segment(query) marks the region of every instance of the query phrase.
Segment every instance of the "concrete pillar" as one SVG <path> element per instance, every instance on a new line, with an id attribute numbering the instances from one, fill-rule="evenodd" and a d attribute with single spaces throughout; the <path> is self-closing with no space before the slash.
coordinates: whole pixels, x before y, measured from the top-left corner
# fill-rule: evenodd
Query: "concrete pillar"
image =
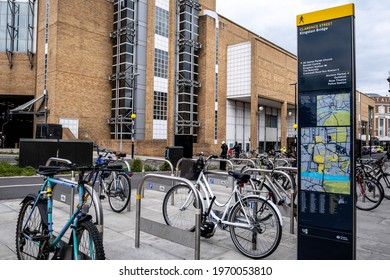
<path id="1" fill-rule="evenodd" d="M 282 103 L 281 110 L 281 147 L 286 147 L 287 149 L 287 115 L 288 117 L 287 110 L 287 101 L 285 101 Z"/>

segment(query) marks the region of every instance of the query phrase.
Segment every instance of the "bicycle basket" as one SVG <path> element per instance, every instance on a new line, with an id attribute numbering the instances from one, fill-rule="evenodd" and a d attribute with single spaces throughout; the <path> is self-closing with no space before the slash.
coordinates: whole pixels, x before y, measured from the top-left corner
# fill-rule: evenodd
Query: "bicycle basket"
<path id="1" fill-rule="evenodd" d="M 190 180 L 195 180 L 198 178 L 199 174 L 200 173 L 196 171 L 196 162 L 195 162 L 191 159 L 187 159 L 183 158 L 181 163 L 180 166 L 180 177 Z"/>

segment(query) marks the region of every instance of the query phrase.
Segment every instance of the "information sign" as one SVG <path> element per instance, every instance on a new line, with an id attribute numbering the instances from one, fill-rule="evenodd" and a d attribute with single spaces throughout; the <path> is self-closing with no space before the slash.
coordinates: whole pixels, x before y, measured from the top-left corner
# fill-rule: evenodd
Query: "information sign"
<path id="1" fill-rule="evenodd" d="M 298 259 L 355 259 L 355 254 L 354 151 L 355 128 L 355 70 L 354 47 L 354 5 L 351 4 L 297 16 L 298 58 L 298 171 Z"/>

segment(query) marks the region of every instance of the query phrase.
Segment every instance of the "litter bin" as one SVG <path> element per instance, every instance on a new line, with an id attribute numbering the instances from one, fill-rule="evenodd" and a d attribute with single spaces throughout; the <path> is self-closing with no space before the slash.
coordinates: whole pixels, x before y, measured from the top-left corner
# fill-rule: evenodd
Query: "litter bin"
<path id="1" fill-rule="evenodd" d="M 183 158 L 183 149 L 185 149 L 181 146 L 167 146 L 165 152 L 165 158 L 171 162 L 174 167 L 176 167 L 178 161 L 182 158 Z"/>

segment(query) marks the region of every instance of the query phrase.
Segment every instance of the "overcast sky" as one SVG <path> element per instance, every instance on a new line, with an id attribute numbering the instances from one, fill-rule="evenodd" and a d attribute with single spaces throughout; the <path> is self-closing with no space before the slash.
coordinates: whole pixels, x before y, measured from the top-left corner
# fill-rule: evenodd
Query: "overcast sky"
<path id="1" fill-rule="evenodd" d="M 377 93 L 383 95 L 389 94 L 389 85 L 387 81 L 390 69 L 390 0 L 355 0 L 354 2 L 343 0 L 227 0 L 217 0 L 217 13 L 227 18 L 296 55 L 297 53 L 297 37 L 296 16 L 301 14 L 346 4 L 355 3 L 356 51 L 356 67 L 357 89 L 364 93 Z"/>

